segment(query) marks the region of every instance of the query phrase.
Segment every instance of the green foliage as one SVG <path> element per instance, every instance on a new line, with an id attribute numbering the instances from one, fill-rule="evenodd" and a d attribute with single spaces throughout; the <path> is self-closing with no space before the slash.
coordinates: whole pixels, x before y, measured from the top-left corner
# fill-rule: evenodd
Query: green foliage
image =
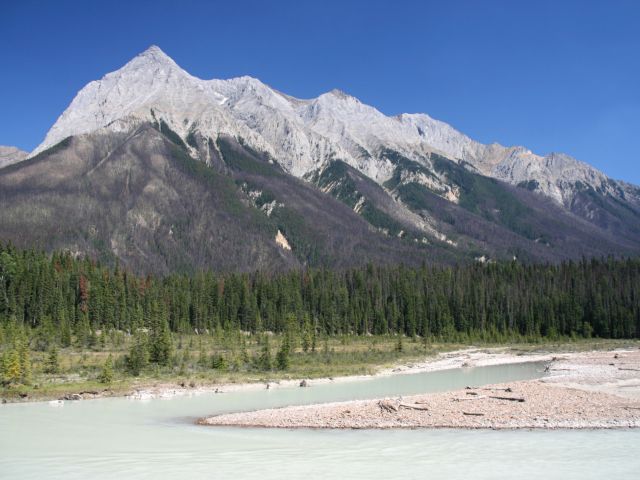
<path id="1" fill-rule="evenodd" d="M 409 159 L 398 152 L 390 149 L 385 149 L 381 154 L 382 157 L 392 162 L 396 167 L 392 176 L 392 178 L 385 182 L 384 185 L 387 189 L 393 190 L 400 185 L 402 174 L 407 172 L 412 174 L 419 173 L 429 177 L 434 177 L 434 174 L 429 169 L 415 161 Z"/>
<path id="2" fill-rule="evenodd" d="M 175 144 L 185 150 L 188 150 L 184 142 L 180 136 L 174 131 L 161 119 L 157 125 L 157 129 L 165 136 Z"/>
<path id="3" fill-rule="evenodd" d="M 211 367 L 216 370 L 225 371 L 229 368 L 229 367 L 228 363 L 226 359 L 223 355 L 217 354 L 218 355 L 213 355 L 211 363 Z"/>
<path id="4" fill-rule="evenodd" d="M 268 371 L 272 369 L 272 359 L 270 345 L 270 340 L 268 335 L 265 335 L 261 352 L 256 362 L 256 368 L 263 371 Z"/>
<path id="5" fill-rule="evenodd" d="M 110 384 L 113 382 L 114 374 L 113 360 L 110 354 L 105 361 L 101 371 L 98 377 L 98 382 L 105 384 Z"/>
<path id="6" fill-rule="evenodd" d="M 429 190 L 423 185 L 415 183 L 408 183 L 398 187 L 397 192 L 401 200 L 408 206 L 415 211 L 428 210 L 430 209 L 430 205 L 426 199 L 429 194 Z"/>
<path id="7" fill-rule="evenodd" d="M 274 176 L 282 174 L 275 165 L 268 163 L 263 156 L 244 145 L 235 145 L 223 138 L 219 138 L 217 142 L 218 147 L 226 164 L 232 169 L 249 173 L 254 173 L 266 176 Z"/>
<path id="8" fill-rule="evenodd" d="M 528 190 L 533 191 L 537 190 L 539 186 L 539 182 L 536 180 L 527 180 L 529 181 L 524 181 L 520 182 L 517 186 Z"/>
<path id="9" fill-rule="evenodd" d="M 349 168 L 347 164 L 342 161 L 332 161 L 328 167 L 324 169 L 320 175 L 311 180 L 325 192 L 327 187 L 331 186 L 331 194 L 336 198 L 352 208 L 357 204 L 361 196 L 354 181 L 349 175 Z"/>
<path id="10" fill-rule="evenodd" d="M 188 134 L 186 138 L 186 143 L 190 146 L 194 148 L 198 148 L 198 144 L 196 136 L 194 131 L 192 129 Z"/>
<path id="11" fill-rule="evenodd" d="M 372 225 L 383 230 L 387 231 L 390 235 L 395 236 L 403 229 L 402 225 L 382 211 L 376 208 L 368 202 L 365 202 L 360 212 L 361 215 Z"/>
<path id="12" fill-rule="evenodd" d="M 281 358 L 297 359 L 296 346 L 306 353 L 322 350 L 322 338 L 340 335 L 402 335 L 413 338 L 419 336 L 429 342 L 522 339 L 585 337 L 640 338 L 640 259 L 585 260 L 554 265 L 527 265 L 514 262 L 467 266 L 410 268 L 399 266 L 373 266 L 345 270 L 311 269 L 278 273 L 224 274 L 201 272 L 193 275 L 137 276 L 116 267 L 112 269 L 65 254 L 46 254 L 0 246 L 0 259 L 14 266 L 0 286 L 0 327 L 0 350 L 3 383 L 28 383 L 31 375 L 31 351 L 52 372 L 64 328 L 70 328 L 66 349 L 93 349 L 126 348 L 121 368 L 137 376 L 150 365 L 167 372 L 182 360 L 174 354 L 173 335 L 182 334 L 212 335 L 222 348 L 214 353 L 225 358 L 212 360 L 210 349 L 203 355 L 198 342 L 189 348 L 198 353 L 196 365 L 213 365 L 217 369 L 255 369 L 268 371 L 285 363 L 270 352 L 269 333 L 286 334 L 289 344 Z M 244 338 L 239 331 L 260 335 L 260 351 L 252 363 Z M 187 362 L 185 370 L 194 366 Z"/>
<path id="13" fill-rule="evenodd" d="M 171 154 L 176 163 L 176 166 L 186 174 L 196 179 L 207 187 L 219 193 L 225 204 L 226 209 L 233 214 L 239 214 L 247 210 L 237 197 L 236 192 L 236 186 L 229 176 L 219 174 L 204 163 L 193 158 L 188 154 L 186 149 L 175 145 L 171 145 Z M 256 215 L 255 219 L 258 221 L 262 217 Z"/>
<path id="14" fill-rule="evenodd" d="M 271 218 L 276 224 L 278 229 L 284 234 L 292 248 L 293 253 L 306 264 L 316 265 L 322 263 L 323 259 L 320 253 L 322 240 L 317 238 L 315 234 L 303 217 L 293 209 L 285 206 L 274 210 L 272 214 Z"/>
<path id="15" fill-rule="evenodd" d="M 278 370 L 285 370 L 289 369 L 291 348 L 290 342 L 290 338 L 288 334 L 286 334 L 283 339 L 279 350 L 276 355 L 276 366 Z"/>
<path id="16" fill-rule="evenodd" d="M 54 344 L 49 352 L 46 363 L 45 368 L 45 372 L 51 374 L 55 374 L 59 373 L 60 368 L 59 361 L 58 349 Z"/>
<path id="17" fill-rule="evenodd" d="M 459 205 L 469 211 L 496 222 L 529 239 L 536 239 L 540 233 L 526 221 L 531 210 L 521 202 L 508 187 L 497 180 L 470 172 L 462 166 L 438 155 L 431 155 L 435 170 L 446 174 L 449 180 L 456 184 L 460 190 Z"/>
<path id="18" fill-rule="evenodd" d="M 133 344 L 128 354 L 125 359 L 127 369 L 129 373 L 135 376 L 139 376 L 143 369 L 148 365 L 149 361 L 148 341 L 145 333 L 141 332 L 137 332 L 135 336 Z"/>
<path id="19" fill-rule="evenodd" d="M 0 374 L 0 379 L 3 384 L 8 384 L 8 385 L 21 383 L 22 374 L 21 373 L 20 357 L 17 349 L 12 349 L 11 351 L 2 353 L 2 361 L 0 364 L 1 369 Z"/>
<path id="20" fill-rule="evenodd" d="M 156 311 L 157 316 L 153 318 L 153 326 L 149 340 L 148 351 L 149 349 L 149 358 L 150 362 L 160 365 L 165 366 L 169 365 L 173 348 L 172 344 L 171 335 L 166 318 L 158 318 L 161 314 L 160 312 Z"/>

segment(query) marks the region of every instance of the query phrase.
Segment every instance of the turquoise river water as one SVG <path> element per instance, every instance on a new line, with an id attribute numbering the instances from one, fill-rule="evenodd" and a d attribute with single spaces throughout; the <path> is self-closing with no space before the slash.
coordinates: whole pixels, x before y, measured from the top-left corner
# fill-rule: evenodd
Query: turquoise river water
<path id="1" fill-rule="evenodd" d="M 467 386 L 528 379 L 542 376 L 541 364 L 526 363 L 384 377 L 318 385 L 307 388 L 286 388 L 202 394 L 144 401 L 118 398 L 63 403 L 60 407 L 47 403 L 11 404 L 0 406 L 0 478 L 5 479 L 94 479 L 165 478 L 196 479 L 279 479 L 283 478 L 328 479 L 489 479 L 500 478 L 533 479 L 640 479 L 640 430 L 584 431 L 357 430 L 351 431 L 253 429 L 204 427 L 193 424 L 196 418 L 217 413 L 302 404 L 450 390 Z"/>

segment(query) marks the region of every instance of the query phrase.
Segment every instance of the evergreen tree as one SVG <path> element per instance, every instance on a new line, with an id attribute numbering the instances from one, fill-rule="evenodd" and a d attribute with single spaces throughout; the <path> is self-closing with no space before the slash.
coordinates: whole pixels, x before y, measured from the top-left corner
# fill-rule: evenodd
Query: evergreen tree
<path id="1" fill-rule="evenodd" d="M 106 360 L 98 377 L 98 382 L 105 384 L 111 384 L 113 380 L 114 375 L 113 368 L 113 362 L 112 357 L 113 356 L 109 355 Z"/>
<path id="2" fill-rule="evenodd" d="M 397 340 L 395 348 L 396 352 L 401 353 L 404 351 L 403 336 L 403 335 L 404 334 L 401 333 L 397 334 Z"/>
<path id="3" fill-rule="evenodd" d="M 125 360 L 128 371 L 135 376 L 139 376 L 142 371 L 147 365 L 149 361 L 148 341 L 145 333 L 137 332 L 133 340 L 133 343 Z"/>
<path id="4" fill-rule="evenodd" d="M 18 350 L 14 348 L 8 353 L 4 363 L 5 364 L 3 377 L 3 382 L 9 384 L 16 384 L 21 383 L 22 377 L 22 371 L 21 367 L 20 356 Z"/>
<path id="5" fill-rule="evenodd" d="M 268 371 L 272 369 L 272 362 L 269 336 L 265 335 L 264 337 L 262 349 L 259 357 L 258 358 L 257 365 L 259 369 L 264 371 Z"/>
<path id="6" fill-rule="evenodd" d="M 50 350 L 47 359 L 45 367 L 45 373 L 54 374 L 59 373 L 60 368 L 59 364 L 59 360 L 58 349 L 54 344 Z"/>
<path id="7" fill-rule="evenodd" d="M 280 347 L 276 355 L 276 365 L 279 370 L 286 370 L 289 368 L 290 360 L 290 344 L 289 335 L 285 334 Z"/>
<path id="8" fill-rule="evenodd" d="M 171 338 L 171 334 L 166 319 L 159 321 L 151 334 L 149 349 L 150 357 L 150 362 L 165 366 L 170 364 L 171 356 L 173 347 Z"/>

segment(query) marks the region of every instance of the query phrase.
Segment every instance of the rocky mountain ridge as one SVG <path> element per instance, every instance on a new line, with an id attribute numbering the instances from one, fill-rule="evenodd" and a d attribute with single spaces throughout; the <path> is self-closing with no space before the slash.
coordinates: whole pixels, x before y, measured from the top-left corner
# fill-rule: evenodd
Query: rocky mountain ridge
<path id="1" fill-rule="evenodd" d="M 118 261 L 137 271 L 264 270 L 288 269 L 303 266 L 345 267 L 370 263 L 447 263 L 509 259 L 552 262 L 570 258 L 640 254 L 640 191 L 635 185 L 609 179 L 599 171 L 562 154 L 539 157 L 525 148 L 479 144 L 444 123 L 423 114 L 406 114 L 390 117 L 337 89 L 313 99 L 295 99 L 247 76 L 226 80 L 200 80 L 187 73 L 157 47 L 151 47 L 120 69 L 83 88 L 30 156 L 0 169 L 0 241 L 9 241 L 19 246 L 68 250 L 112 263 Z"/>
<path id="2" fill-rule="evenodd" d="M 185 140 L 189 135 L 200 134 L 211 139 L 223 134 L 240 138 L 255 149 L 269 154 L 289 173 L 301 178 L 325 166 L 332 159 L 342 160 L 382 185 L 393 176 L 395 164 L 383 154 L 390 149 L 430 169 L 429 155 L 433 152 L 442 154 L 481 174 L 517 185 L 524 185 L 553 199 L 556 203 L 569 207 L 578 189 L 584 186 L 624 199 L 625 189 L 598 170 L 567 155 L 555 153 L 542 157 L 523 147 L 504 147 L 498 144 L 484 145 L 471 139 L 447 124 L 423 114 L 406 114 L 390 117 L 337 89 L 310 100 L 294 98 L 272 89 L 255 78 L 241 77 L 225 80 L 201 80 L 187 73 L 157 47 L 152 46 L 117 71 L 89 84 L 81 90 L 31 155 L 36 155 L 67 137 L 90 132 L 107 126 L 114 131 L 126 130 L 133 124 L 161 120 Z M 448 191 L 444 179 L 440 189 Z"/>

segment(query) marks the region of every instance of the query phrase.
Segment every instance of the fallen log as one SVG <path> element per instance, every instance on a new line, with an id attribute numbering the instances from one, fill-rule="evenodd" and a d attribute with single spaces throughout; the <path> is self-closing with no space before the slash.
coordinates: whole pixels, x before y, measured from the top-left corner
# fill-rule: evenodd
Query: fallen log
<path id="1" fill-rule="evenodd" d="M 624 368 L 620 367 L 617 369 L 624 371 L 640 371 L 640 369 L 632 368 Z"/>
<path id="2" fill-rule="evenodd" d="M 387 401 L 380 401 L 379 400 L 378 405 L 381 410 L 381 411 L 385 411 L 388 413 L 397 413 L 398 411 L 398 407 Z"/>
<path id="3" fill-rule="evenodd" d="M 486 395 L 479 395 L 468 398 L 454 398 L 453 401 L 458 401 L 456 402 L 463 401 L 469 401 L 476 400 L 484 398 L 488 398 L 487 397 Z"/>
<path id="4" fill-rule="evenodd" d="M 414 410 L 418 410 L 425 411 L 430 409 L 428 407 L 424 405 L 414 404 L 413 405 L 401 403 L 398 408 L 402 408 Z"/>
<path id="5" fill-rule="evenodd" d="M 486 415 L 484 413 L 474 412 L 463 412 L 462 411 L 463 415 L 472 416 L 482 416 Z"/>
<path id="6" fill-rule="evenodd" d="M 512 391 L 513 390 L 509 387 L 505 388 L 483 388 L 480 390 L 491 391 L 505 391 L 503 392 L 511 393 Z"/>
<path id="7" fill-rule="evenodd" d="M 489 396 L 489 398 L 503 400 L 519 402 L 525 402 L 525 400 L 524 398 L 516 397 L 511 397 L 493 396 Z"/>

